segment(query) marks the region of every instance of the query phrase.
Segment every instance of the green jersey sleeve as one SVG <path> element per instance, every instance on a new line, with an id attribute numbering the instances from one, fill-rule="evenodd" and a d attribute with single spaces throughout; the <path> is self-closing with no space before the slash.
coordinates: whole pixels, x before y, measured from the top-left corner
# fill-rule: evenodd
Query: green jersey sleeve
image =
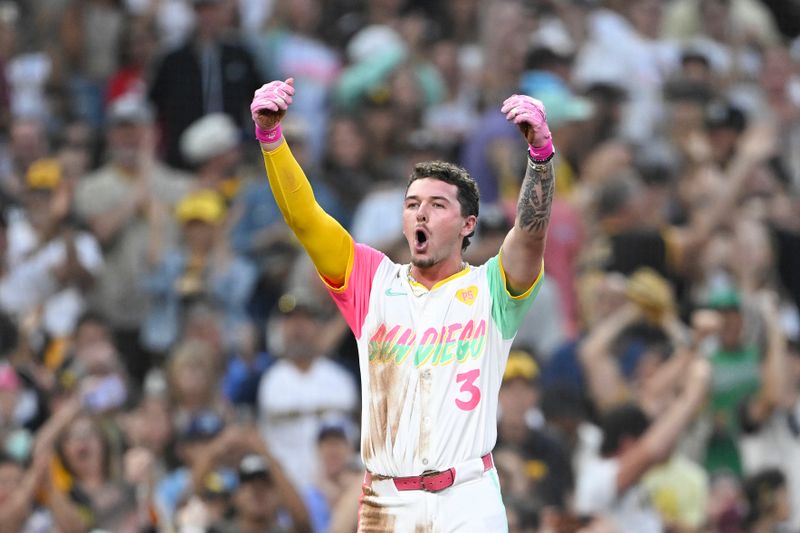
<path id="1" fill-rule="evenodd" d="M 530 288 L 523 294 L 515 296 L 508 291 L 500 253 L 490 259 L 486 264 L 488 281 L 492 301 L 491 306 L 492 319 L 506 341 L 515 336 L 521 323 L 537 295 L 544 278 L 544 264 L 542 263 L 540 273 Z"/>

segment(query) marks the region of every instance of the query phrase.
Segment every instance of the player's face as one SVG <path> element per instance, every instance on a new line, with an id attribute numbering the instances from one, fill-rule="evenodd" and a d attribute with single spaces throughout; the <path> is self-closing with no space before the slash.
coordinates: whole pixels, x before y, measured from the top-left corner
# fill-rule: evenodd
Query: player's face
<path id="1" fill-rule="evenodd" d="M 465 217 L 461 215 L 461 208 L 457 196 L 458 190 L 456 186 L 433 178 L 425 178 L 414 181 L 410 186 L 404 199 L 403 222 L 403 231 L 409 245 L 412 264 L 420 268 L 428 268 L 456 255 L 460 257 L 463 237 L 470 234 L 474 229 L 476 217 L 472 215 Z"/>

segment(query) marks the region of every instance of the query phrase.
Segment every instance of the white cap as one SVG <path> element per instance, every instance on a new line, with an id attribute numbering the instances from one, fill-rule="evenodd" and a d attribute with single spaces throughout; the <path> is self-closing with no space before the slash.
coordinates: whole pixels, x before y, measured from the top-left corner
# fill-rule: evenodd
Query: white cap
<path id="1" fill-rule="evenodd" d="M 154 116 L 152 110 L 145 99 L 142 96 L 135 93 L 128 93 L 113 100 L 108 107 L 106 120 L 109 125 L 126 124 L 149 124 L 153 122 Z"/>
<path id="2" fill-rule="evenodd" d="M 233 120 L 227 115 L 223 113 L 214 113 L 205 116 L 194 122 L 182 135 L 180 141 L 180 146 L 183 156 L 190 162 L 196 164 L 202 163 L 239 145 L 240 141 L 239 132 Z"/>
<path id="3" fill-rule="evenodd" d="M 352 63 L 357 63 L 372 57 L 380 55 L 394 52 L 398 50 L 405 50 L 406 46 L 402 38 L 395 30 L 388 26 L 384 25 L 371 25 L 356 33 L 350 40 L 347 45 L 347 55 Z"/>

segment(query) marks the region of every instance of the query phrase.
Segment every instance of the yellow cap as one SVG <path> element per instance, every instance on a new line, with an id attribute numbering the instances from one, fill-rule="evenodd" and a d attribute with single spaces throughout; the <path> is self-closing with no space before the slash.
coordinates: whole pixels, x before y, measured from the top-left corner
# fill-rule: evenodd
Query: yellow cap
<path id="1" fill-rule="evenodd" d="M 34 161 L 30 166 L 26 174 L 25 179 L 27 186 L 32 189 L 43 189 L 50 190 L 56 188 L 60 183 L 62 176 L 62 171 L 60 163 L 55 158 L 47 158 Z"/>
<path id="2" fill-rule="evenodd" d="M 537 377 L 539 373 L 539 368 L 538 364 L 532 356 L 526 352 L 521 350 L 513 350 L 509 353 L 509 357 L 503 377 L 504 381 L 516 378 L 522 378 L 526 380 L 531 380 Z"/>
<path id="3" fill-rule="evenodd" d="M 219 193 L 209 190 L 201 190 L 189 194 L 180 201 L 176 207 L 176 216 L 181 223 L 185 223 L 189 221 L 196 220 L 212 224 L 216 224 L 221 221 L 225 214 L 225 207 L 223 199 Z"/>

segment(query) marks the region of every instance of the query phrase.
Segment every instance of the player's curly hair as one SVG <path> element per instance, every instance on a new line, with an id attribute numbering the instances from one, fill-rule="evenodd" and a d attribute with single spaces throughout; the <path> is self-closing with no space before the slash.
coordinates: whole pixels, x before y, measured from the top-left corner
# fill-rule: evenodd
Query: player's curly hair
<path id="1" fill-rule="evenodd" d="M 461 215 L 465 217 L 472 215 L 477 217 L 479 213 L 479 203 L 480 197 L 477 183 L 465 169 L 454 164 L 442 161 L 430 161 L 416 164 L 409 178 L 406 191 L 414 181 L 426 178 L 436 179 L 456 186 L 458 190 L 457 198 L 461 209 Z M 462 252 L 470 245 L 470 237 L 474 236 L 474 231 L 462 239 Z"/>

